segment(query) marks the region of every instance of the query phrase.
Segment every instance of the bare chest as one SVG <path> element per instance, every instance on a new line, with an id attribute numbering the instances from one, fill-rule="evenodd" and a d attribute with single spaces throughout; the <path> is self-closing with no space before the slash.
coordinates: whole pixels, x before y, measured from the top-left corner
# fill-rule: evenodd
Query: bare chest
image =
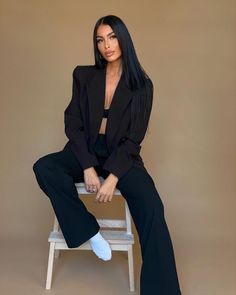
<path id="1" fill-rule="evenodd" d="M 117 87 L 119 80 L 117 77 L 108 77 L 106 78 L 105 87 L 105 101 L 104 108 L 106 109 L 110 108 L 111 103 L 114 96 L 115 91 Z"/>

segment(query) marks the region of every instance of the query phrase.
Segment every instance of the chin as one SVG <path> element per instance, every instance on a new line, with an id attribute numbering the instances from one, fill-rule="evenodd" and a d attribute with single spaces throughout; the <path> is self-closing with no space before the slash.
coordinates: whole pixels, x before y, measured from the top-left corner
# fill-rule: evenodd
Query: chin
<path id="1" fill-rule="evenodd" d="M 106 56 L 106 60 L 109 62 L 113 62 L 118 60 L 122 57 L 121 56 L 117 57 L 113 57 L 112 55 L 112 57 L 108 57 L 108 59 Z"/>

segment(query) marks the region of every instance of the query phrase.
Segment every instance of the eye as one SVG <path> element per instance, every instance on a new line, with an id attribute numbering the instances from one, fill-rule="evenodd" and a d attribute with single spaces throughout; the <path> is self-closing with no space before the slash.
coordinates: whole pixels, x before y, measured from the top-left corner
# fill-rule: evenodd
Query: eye
<path id="1" fill-rule="evenodd" d="M 111 38 L 116 38 L 116 35 L 111 35 Z"/>
<path id="2" fill-rule="evenodd" d="M 97 38 L 96 43 L 98 43 L 103 40 L 100 39 L 98 39 Z"/>

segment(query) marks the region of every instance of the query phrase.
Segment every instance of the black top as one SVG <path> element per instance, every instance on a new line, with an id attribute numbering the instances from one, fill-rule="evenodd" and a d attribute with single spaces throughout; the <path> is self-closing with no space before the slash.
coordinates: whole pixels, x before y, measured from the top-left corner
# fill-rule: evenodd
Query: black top
<path id="1" fill-rule="evenodd" d="M 104 107 L 104 110 L 103 117 L 108 118 L 109 109 L 105 109 Z"/>

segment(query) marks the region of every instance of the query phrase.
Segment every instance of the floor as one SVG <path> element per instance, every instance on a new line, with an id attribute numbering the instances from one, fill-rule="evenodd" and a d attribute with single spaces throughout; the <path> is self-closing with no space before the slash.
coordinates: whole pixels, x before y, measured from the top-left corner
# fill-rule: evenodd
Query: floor
<path id="1" fill-rule="evenodd" d="M 1 240 L 0 247 L 0 283 L 2 295 L 33 295 L 52 294 L 63 295 L 67 294 L 74 295 L 118 295 L 135 294 L 139 295 L 139 274 L 141 262 L 140 251 L 136 234 L 135 237 L 134 256 L 135 278 L 136 292 L 129 293 L 128 268 L 127 257 L 125 252 L 113 252 L 112 260 L 108 261 L 103 261 L 96 257 L 94 253 L 90 251 L 62 251 L 60 257 L 54 264 L 54 270 L 51 290 L 45 290 L 47 264 L 49 245 L 47 240 L 38 242 L 36 239 L 30 242 L 23 238 L 17 241 Z M 221 240 L 215 241 L 199 240 L 191 243 L 186 242 L 180 245 L 175 242 L 174 247 L 175 248 L 179 279 L 181 285 L 182 295 L 236 295 L 236 250 L 234 244 Z M 161 294 L 153 293 L 152 295 L 163 295 Z"/>
<path id="2" fill-rule="evenodd" d="M 22 241 L 17 247 L 13 247 L 15 243 L 6 243 L 1 245 L 1 252 L 0 261 L 1 259 L 0 278 L 1 294 L 11 295 L 15 295 L 61 294 L 75 294 L 90 295 L 88 294 L 105 295 L 139 294 L 139 272 L 135 271 L 136 292 L 129 292 L 128 267 L 127 252 L 114 251 L 111 261 L 104 261 L 100 259 L 91 251 L 84 250 L 82 251 L 61 251 L 60 258 L 55 260 L 54 264 L 53 275 L 51 290 L 45 290 L 48 253 L 49 247 L 48 243 L 30 243 Z M 134 248 L 135 260 L 134 264 L 135 270 L 140 268 L 140 256 L 139 258 Z"/>

